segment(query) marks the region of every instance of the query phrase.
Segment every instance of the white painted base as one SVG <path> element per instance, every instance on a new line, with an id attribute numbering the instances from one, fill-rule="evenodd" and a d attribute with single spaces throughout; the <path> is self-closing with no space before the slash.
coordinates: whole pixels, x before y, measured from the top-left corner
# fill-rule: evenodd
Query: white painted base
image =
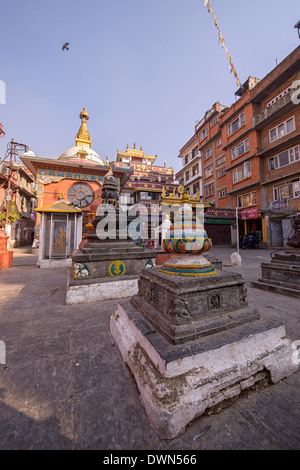
<path id="1" fill-rule="evenodd" d="M 174 438 L 183 432 L 187 424 L 204 413 L 206 409 L 240 394 L 242 390 L 250 387 L 263 376 L 264 371 L 269 371 L 273 384 L 294 373 L 298 368 L 292 361 L 292 342 L 286 338 L 285 326 L 281 325 L 251 335 L 247 335 L 236 341 L 222 343 L 210 349 L 166 362 L 159 352 L 143 333 L 129 317 L 124 307 L 127 302 L 123 302 L 112 316 L 110 326 L 111 332 L 124 360 L 132 371 L 140 392 L 140 398 L 154 432 L 162 439 L 170 439 Z"/>
<path id="2" fill-rule="evenodd" d="M 84 303 L 130 297 L 138 293 L 138 279 L 127 279 L 125 280 L 118 280 L 99 283 L 84 284 L 76 286 L 75 285 L 69 286 L 67 288 L 65 303 L 68 304 L 75 304 Z"/>
<path id="3" fill-rule="evenodd" d="M 66 258 L 62 259 L 45 259 L 38 261 L 37 265 L 41 268 L 62 268 L 71 267 L 72 265 L 72 259 L 70 258 Z"/>

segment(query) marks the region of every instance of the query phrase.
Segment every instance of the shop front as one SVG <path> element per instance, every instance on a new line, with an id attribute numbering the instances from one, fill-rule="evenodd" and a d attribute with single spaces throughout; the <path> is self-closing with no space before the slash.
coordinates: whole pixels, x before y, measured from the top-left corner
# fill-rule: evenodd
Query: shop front
<path id="1" fill-rule="evenodd" d="M 246 240 L 250 236 L 255 236 L 255 247 L 261 242 L 267 242 L 267 236 L 265 224 L 260 211 L 256 208 L 250 208 L 246 209 L 240 211 L 239 218 L 239 233 L 240 245 L 242 240 Z"/>
<path id="2" fill-rule="evenodd" d="M 234 225 L 236 220 L 236 213 L 234 209 L 230 209 L 207 208 L 205 211 L 204 226 L 207 233 L 208 237 L 212 239 L 214 245 L 228 245 L 230 246 L 236 244 L 236 229 Z"/>

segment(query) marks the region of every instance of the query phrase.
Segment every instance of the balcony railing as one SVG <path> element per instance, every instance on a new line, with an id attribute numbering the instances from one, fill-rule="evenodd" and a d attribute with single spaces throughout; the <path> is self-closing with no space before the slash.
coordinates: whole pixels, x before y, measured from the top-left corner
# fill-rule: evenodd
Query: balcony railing
<path id="1" fill-rule="evenodd" d="M 291 97 L 295 90 L 291 89 L 290 92 L 278 100 L 277 102 L 270 106 L 265 108 L 264 110 L 257 114 L 252 118 L 252 127 L 258 129 L 259 129 L 265 126 L 274 119 L 281 116 L 281 114 L 287 112 L 289 108 L 292 108 L 293 104 Z"/>

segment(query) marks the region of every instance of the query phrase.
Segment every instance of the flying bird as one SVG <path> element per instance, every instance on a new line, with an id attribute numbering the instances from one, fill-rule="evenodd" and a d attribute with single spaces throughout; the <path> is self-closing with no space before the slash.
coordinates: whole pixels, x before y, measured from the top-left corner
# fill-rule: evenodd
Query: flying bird
<path id="1" fill-rule="evenodd" d="M 64 49 L 69 50 L 69 46 L 68 48 L 69 44 L 69 42 L 67 42 L 62 46 L 62 50 L 66 50 Z"/>

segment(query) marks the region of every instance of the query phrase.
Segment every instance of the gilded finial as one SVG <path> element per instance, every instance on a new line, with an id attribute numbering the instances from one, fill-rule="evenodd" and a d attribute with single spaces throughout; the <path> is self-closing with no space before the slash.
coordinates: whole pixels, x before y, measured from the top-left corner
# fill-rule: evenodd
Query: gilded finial
<path id="1" fill-rule="evenodd" d="M 91 143 L 91 140 L 89 132 L 87 126 L 87 122 L 89 118 L 89 115 L 85 107 L 83 107 L 82 111 L 81 111 L 79 116 L 81 120 L 81 125 L 78 131 L 77 135 L 75 139 L 76 141 L 76 145 L 78 146 L 82 145 L 90 147 Z"/>
<path id="2" fill-rule="evenodd" d="M 184 203 L 188 203 L 189 201 L 189 199 L 187 191 L 185 190 L 182 195 L 182 202 Z"/>

